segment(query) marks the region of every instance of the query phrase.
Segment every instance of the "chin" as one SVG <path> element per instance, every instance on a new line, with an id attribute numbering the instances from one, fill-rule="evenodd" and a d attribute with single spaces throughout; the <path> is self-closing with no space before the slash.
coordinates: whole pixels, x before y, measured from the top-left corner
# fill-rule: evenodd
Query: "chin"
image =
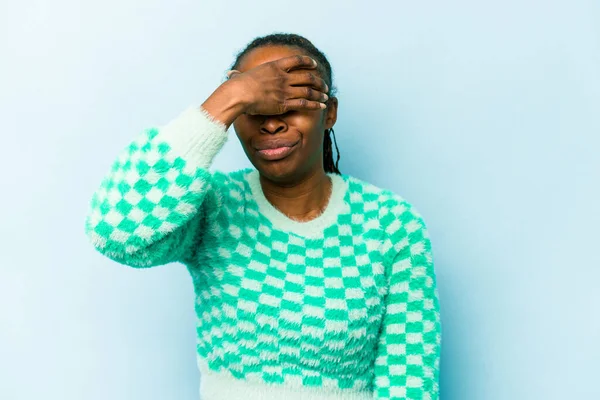
<path id="1" fill-rule="evenodd" d="M 291 180 L 298 175 L 299 169 L 296 164 L 285 159 L 277 161 L 266 161 L 260 160 L 251 162 L 255 168 L 264 176 L 270 180 L 277 182 L 283 182 Z"/>

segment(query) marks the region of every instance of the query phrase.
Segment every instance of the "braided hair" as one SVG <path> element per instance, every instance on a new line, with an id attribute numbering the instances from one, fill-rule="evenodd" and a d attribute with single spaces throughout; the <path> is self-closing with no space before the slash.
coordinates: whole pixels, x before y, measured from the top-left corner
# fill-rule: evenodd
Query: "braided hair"
<path id="1" fill-rule="evenodd" d="M 285 33 L 274 33 L 264 36 L 255 38 L 242 50 L 236 56 L 235 61 L 229 69 L 237 69 L 243 57 L 254 49 L 266 46 L 286 46 L 299 48 L 308 55 L 316 59 L 318 63 L 317 70 L 330 89 L 328 94 L 330 98 L 335 96 L 337 89 L 333 84 L 332 71 L 331 66 L 325 55 L 319 50 L 307 39 L 297 34 Z M 333 128 L 325 130 L 323 146 L 323 160 L 325 172 L 339 174 L 341 174 L 338 168 L 340 156 Z M 335 162 L 333 161 L 332 140 L 331 136 L 333 136 L 337 156 Z"/>

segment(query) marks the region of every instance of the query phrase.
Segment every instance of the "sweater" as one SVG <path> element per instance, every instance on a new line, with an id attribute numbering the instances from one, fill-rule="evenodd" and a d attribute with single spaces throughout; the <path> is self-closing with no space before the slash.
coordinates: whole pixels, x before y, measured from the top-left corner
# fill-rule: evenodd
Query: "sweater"
<path id="1" fill-rule="evenodd" d="M 167 124 L 143 129 L 118 155 L 92 195 L 84 229 L 91 243 L 101 254 L 121 264 L 141 269 L 179 261 L 187 267 L 195 290 L 197 349 L 201 400 L 339 399 L 346 400 L 387 399 L 438 399 L 441 328 L 439 304 L 430 237 L 422 215 L 404 197 L 348 175 L 328 174 L 333 187 L 325 210 L 316 218 L 304 223 L 290 219 L 267 200 L 261 188 L 259 172 L 251 167 L 231 172 L 211 171 L 212 161 L 229 137 L 225 125 L 199 106 L 190 106 Z"/>

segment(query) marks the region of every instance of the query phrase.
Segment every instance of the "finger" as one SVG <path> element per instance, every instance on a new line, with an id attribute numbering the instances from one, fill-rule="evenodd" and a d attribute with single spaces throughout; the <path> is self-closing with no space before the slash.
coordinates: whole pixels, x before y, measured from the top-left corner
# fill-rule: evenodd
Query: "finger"
<path id="1" fill-rule="evenodd" d="M 317 101 L 312 101 L 302 98 L 296 99 L 289 99 L 285 101 L 283 105 L 284 113 L 293 110 L 321 110 L 327 107 L 325 104 Z"/>
<path id="2" fill-rule="evenodd" d="M 303 98 L 308 100 L 315 101 L 324 102 L 328 100 L 329 96 L 323 92 L 319 91 L 307 86 L 300 87 L 290 87 L 287 92 L 290 99 L 299 98 Z"/>
<path id="3" fill-rule="evenodd" d="M 292 55 L 294 56 L 285 57 L 278 60 L 276 62 L 279 67 L 287 72 L 288 72 L 294 69 L 298 69 L 303 68 L 308 69 L 312 69 L 316 68 L 317 64 L 316 60 L 308 56 L 304 55 Z"/>
<path id="4" fill-rule="evenodd" d="M 313 73 L 309 72 L 304 73 L 300 73 L 290 74 L 288 77 L 288 81 L 291 86 L 309 86 L 319 91 L 327 93 L 329 90 L 328 86 L 324 80 Z"/>

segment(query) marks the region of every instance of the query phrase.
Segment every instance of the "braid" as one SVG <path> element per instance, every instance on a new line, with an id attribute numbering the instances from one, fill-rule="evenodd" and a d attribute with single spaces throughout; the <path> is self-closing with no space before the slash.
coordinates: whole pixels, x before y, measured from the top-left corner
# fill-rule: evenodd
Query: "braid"
<path id="1" fill-rule="evenodd" d="M 341 174 L 338 168 L 338 165 L 340 157 L 339 151 L 336 140 L 333 128 L 331 128 L 325 131 L 323 147 L 323 157 L 324 167 L 325 171 L 330 173 Z M 333 141 L 335 145 L 337 157 L 335 163 L 333 161 L 332 142 L 331 138 L 330 133 L 333 134 Z"/>
<path id="2" fill-rule="evenodd" d="M 295 47 L 301 50 L 308 55 L 316 59 L 318 63 L 317 69 L 320 75 L 325 81 L 330 89 L 328 93 L 329 97 L 334 97 L 337 91 L 333 81 L 333 74 L 331 66 L 324 53 L 315 47 L 309 40 L 302 36 L 296 34 L 286 33 L 274 33 L 262 37 L 258 37 L 253 40 L 242 50 L 236 55 L 235 60 L 229 69 L 237 69 L 243 57 L 251 51 L 257 48 L 265 46 L 284 46 Z M 330 133 L 334 133 L 332 128 L 325 131 L 323 146 L 323 156 L 324 168 L 326 172 L 341 174 L 338 168 L 338 164 L 340 156 L 334 134 L 333 140 L 335 145 L 337 156 L 335 164 L 333 160 L 332 143 Z"/>

